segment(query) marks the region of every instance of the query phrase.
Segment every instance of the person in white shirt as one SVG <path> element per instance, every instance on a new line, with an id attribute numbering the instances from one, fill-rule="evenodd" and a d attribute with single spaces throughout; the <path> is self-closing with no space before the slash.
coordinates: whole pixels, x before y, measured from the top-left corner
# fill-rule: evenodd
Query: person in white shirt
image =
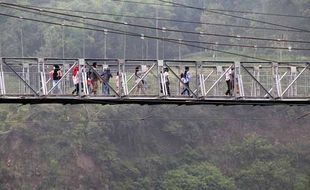
<path id="1" fill-rule="evenodd" d="M 232 88 L 232 80 L 231 82 L 232 78 L 232 72 L 231 68 L 229 68 L 225 75 L 225 79 L 227 86 L 227 92 L 226 90 L 225 95 L 229 95 L 231 96 L 232 94 L 232 90 L 231 92 Z"/>
<path id="2" fill-rule="evenodd" d="M 79 75 L 79 66 L 75 66 L 73 70 L 72 77 L 73 82 L 75 86 L 75 88 L 72 92 L 72 94 L 73 96 L 76 92 L 76 95 L 79 95 L 79 82 L 80 84 Z"/>
<path id="3" fill-rule="evenodd" d="M 167 95 L 170 96 L 170 90 L 169 86 L 170 84 L 169 77 L 168 68 L 164 68 L 164 72 L 163 75 L 165 82 L 167 91 Z"/>
<path id="4" fill-rule="evenodd" d="M 186 89 L 185 86 L 186 80 L 184 76 L 184 73 L 181 73 L 180 76 L 181 79 L 180 84 L 180 95 L 184 95 L 185 89 Z"/>
<path id="5" fill-rule="evenodd" d="M 191 76 L 189 72 L 189 67 L 187 66 L 185 67 L 184 76 L 184 82 L 183 80 L 185 88 L 183 92 L 181 93 L 189 96 L 190 96 L 190 92 L 189 88 L 190 90 L 189 84 L 191 80 Z"/>

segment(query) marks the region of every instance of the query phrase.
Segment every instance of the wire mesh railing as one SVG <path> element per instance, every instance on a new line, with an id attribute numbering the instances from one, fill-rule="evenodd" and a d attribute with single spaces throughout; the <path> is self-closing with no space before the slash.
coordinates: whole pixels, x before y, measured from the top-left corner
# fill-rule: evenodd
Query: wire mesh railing
<path id="1" fill-rule="evenodd" d="M 295 99 L 299 98 L 310 99 L 310 70 L 308 62 L 285 62 L 281 63 L 259 62 L 211 61 L 159 60 L 130 60 L 108 59 L 62 59 L 40 58 L 2 58 L 0 70 L 0 95 L 5 98 L 10 96 L 59 97 L 68 96 L 80 97 L 113 98 L 177 98 L 210 99 L 214 98 L 229 99 L 233 98 L 244 99 Z"/>

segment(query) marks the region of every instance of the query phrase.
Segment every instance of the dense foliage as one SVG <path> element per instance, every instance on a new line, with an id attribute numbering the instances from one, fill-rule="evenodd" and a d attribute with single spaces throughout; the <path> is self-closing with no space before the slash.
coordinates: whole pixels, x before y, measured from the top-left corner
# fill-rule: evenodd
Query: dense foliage
<path id="1" fill-rule="evenodd" d="M 132 189 L 199 189 L 212 190 L 249 189 L 258 190 L 262 189 L 273 190 L 277 189 L 290 190 L 307 190 L 310 182 L 310 144 L 308 114 L 310 110 L 309 106 L 299 107 L 280 106 L 276 107 L 262 107 L 240 106 L 225 107 L 209 106 L 149 106 L 129 105 L 119 106 L 81 105 L 73 106 L 51 105 L 29 106 L 1 105 L 0 109 L 1 117 L 0 130 L 0 179 L 1 189 L 111 189 L 115 190 Z"/>

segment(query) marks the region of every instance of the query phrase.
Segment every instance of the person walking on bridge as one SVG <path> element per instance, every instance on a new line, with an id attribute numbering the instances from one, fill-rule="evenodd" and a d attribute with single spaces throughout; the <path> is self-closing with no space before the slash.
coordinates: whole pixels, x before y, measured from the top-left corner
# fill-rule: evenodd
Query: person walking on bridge
<path id="1" fill-rule="evenodd" d="M 166 88 L 167 94 L 169 97 L 170 95 L 170 91 L 169 84 L 170 86 L 169 76 L 169 72 L 168 74 L 169 69 L 166 67 L 165 69 L 164 67 L 164 71 L 163 75 Z"/>
<path id="2" fill-rule="evenodd" d="M 189 88 L 190 89 L 189 85 L 191 78 L 191 76 L 189 72 L 189 68 L 187 65 L 185 68 L 184 75 L 184 79 L 183 81 L 184 85 L 184 89 L 181 94 L 184 95 L 190 96 L 190 92 Z"/>
<path id="3" fill-rule="evenodd" d="M 228 68 L 227 72 L 225 74 L 225 79 L 227 86 L 227 92 L 226 90 L 225 95 L 227 95 L 231 96 L 232 94 L 232 84 L 233 86 L 232 81 L 233 83 L 232 78 L 232 72 L 231 68 Z"/>
<path id="4" fill-rule="evenodd" d="M 143 81 L 142 77 L 144 73 L 145 72 L 141 71 L 141 67 L 139 66 L 138 65 L 135 69 L 135 82 L 137 85 L 135 93 L 136 94 L 140 95 L 141 93 L 144 94 L 145 94 L 144 85 L 144 79 Z"/>
<path id="5" fill-rule="evenodd" d="M 49 72 L 51 79 L 52 77 L 53 83 L 53 94 L 62 94 L 62 91 L 60 87 L 60 83 L 59 82 L 62 77 L 62 73 L 60 69 L 59 65 L 54 65 L 53 70 Z"/>
<path id="6" fill-rule="evenodd" d="M 75 86 L 75 88 L 72 92 L 72 94 L 73 96 L 76 92 L 76 95 L 79 95 L 79 85 L 80 81 L 79 76 L 79 66 L 75 66 L 73 70 L 72 77 L 73 82 Z"/>
<path id="7" fill-rule="evenodd" d="M 110 91 L 109 82 L 110 78 L 112 78 L 113 77 L 110 71 L 110 68 L 106 68 L 101 75 L 102 79 L 103 79 L 102 88 L 102 94 L 105 95 L 110 95 Z"/>
<path id="8" fill-rule="evenodd" d="M 95 62 L 92 64 L 92 68 L 90 68 L 89 75 L 89 77 L 91 81 L 92 88 L 92 92 L 95 96 L 97 95 L 98 87 L 98 83 L 99 77 L 97 73 L 97 62 Z"/>

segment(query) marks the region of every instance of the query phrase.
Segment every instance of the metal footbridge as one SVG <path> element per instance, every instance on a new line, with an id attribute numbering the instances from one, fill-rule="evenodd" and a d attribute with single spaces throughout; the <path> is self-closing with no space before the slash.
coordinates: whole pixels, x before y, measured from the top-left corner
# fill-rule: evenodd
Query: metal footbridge
<path id="1" fill-rule="evenodd" d="M 310 67 L 309 62 L 249 62 L 227 61 L 202 61 L 180 60 L 134 60 L 112 59 L 77 59 L 39 58 L 24 58 L 2 57 L 0 63 L 0 103 L 35 104 L 53 103 L 68 104 L 128 104 L 132 103 L 139 104 L 205 104 L 228 105 L 273 105 L 277 104 L 304 105 L 310 103 Z M 88 71 L 94 72 L 99 78 L 98 93 L 94 95 L 89 84 Z M 80 87 L 78 95 L 72 93 L 75 87 L 72 78 L 74 67 L 80 68 L 78 74 Z M 185 67 L 188 67 L 191 78 L 188 88 L 186 88 L 180 76 L 184 73 Z M 234 68 L 232 81 L 231 95 L 226 95 L 227 88 L 226 75 Z M 62 76 L 58 81 L 54 82 L 51 73 L 55 65 L 59 65 Z M 103 81 L 102 73 L 109 67 L 113 76 L 108 83 Z M 103 93 L 103 83 L 109 88 L 109 93 Z M 163 70 L 168 70 L 169 76 L 169 84 L 165 75 Z M 188 89 L 190 94 L 181 94 L 184 88 Z M 98 65 L 95 69 L 91 66 L 95 61 Z M 136 76 L 135 72 L 139 68 L 140 77 Z"/>

